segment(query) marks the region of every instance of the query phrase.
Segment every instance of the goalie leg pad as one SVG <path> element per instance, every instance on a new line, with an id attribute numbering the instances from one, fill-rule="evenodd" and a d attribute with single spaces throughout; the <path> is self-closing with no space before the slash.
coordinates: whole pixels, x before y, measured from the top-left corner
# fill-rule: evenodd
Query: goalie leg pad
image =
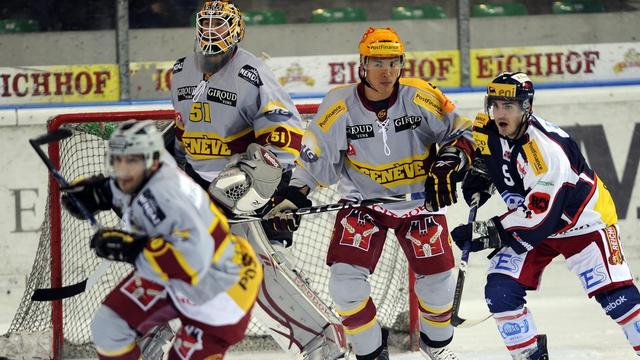
<path id="1" fill-rule="evenodd" d="M 288 257 L 280 253 L 287 250 L 281 247 L 276 251 L 267 238 L 260 224 L 256 223 L 235 224 L 231 228 L 233 233 L 246 237 L 250 242 L 263 266 L 264 279 L 253 314 L 269 331 L 271 335 L 284 351 L 301 354 L 306 358 L 310 359 L 319 354 L 323 360 L 334 360 L 342 357 L 346 351 L 346 344 L 340 321 L 333 312 L 317 295 L 311 288 L 298 269 L 293 267 Z"/>
<path id="2" fill-rule="evenodd" d="M 341 317 L 345 332 L 352 343 L 355 354 L 359 356 L 368 356 L 381 348 L 382 342 L 381 328 L 376 316 L 376 309 L 373 301 L 370 297 L 369 270 L 363 267 L 344 263 L 334 263 L 330 269 L 329 291 L 338 313 Z"/>
<path id="3" fill-rule="evenodd" d="M 140 358 L 140 351 L 136 343 L 136 331 L 131 328 L 127 322 L 107 306 L 101 305 L 95 314 L 91 326 L 91 330 L 92 338 L 100 359 L 123 360 L 134 359 L 136 360 Z"/>
<path id="4" fill-rule="evenodd" d="M 632 285 L 615 289 L 595 296 L 596 299 L 604 309 L 605 313 L 621 326 L 629 342 L 639 356 L 640 354 L 640 294 L 636 286 Z"/>
<path id="5" fill-rule="evenodd" d="M 416 275 L 415 291 L 419 301 L 420 319 L 420 332 L 426 335 L 431 341 L 440 342 L 452 339 L 454 329 L 451 323 L 451 318 L 452 304 L 455 286 L 453 270 L 443 272 L 431 275 Z"/>

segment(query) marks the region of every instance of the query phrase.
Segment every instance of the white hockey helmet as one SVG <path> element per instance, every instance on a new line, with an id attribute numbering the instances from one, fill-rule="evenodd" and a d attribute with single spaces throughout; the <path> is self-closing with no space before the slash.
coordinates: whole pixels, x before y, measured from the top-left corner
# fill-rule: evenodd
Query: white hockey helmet
<path id="1" fill-rule="evenodd" d="M 151 168 L 154 159 L 159 159 L 164 149 L 164 139 L 152 120 L 139 121 L 133 120 L 128 120 L 119 125 L 110 138 L 108 143 L 106 160 L 110 164 L 113 155 L 143 155 L 145 162 L 145 169 Z"/>

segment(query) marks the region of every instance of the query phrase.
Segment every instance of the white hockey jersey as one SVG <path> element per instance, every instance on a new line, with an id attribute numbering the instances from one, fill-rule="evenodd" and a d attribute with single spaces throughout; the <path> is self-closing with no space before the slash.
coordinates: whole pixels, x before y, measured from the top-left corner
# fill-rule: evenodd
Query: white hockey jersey
<path id="1" fill-rule="evenodd" d="M 314 121 L 309 126 L 304 136 L 298 166 L 294 172 L 291 184 L 299 186 L 306 184 L 312 189 L 319 185 L 326 186 L 338 183 L 338 188 L 343 198 L 360 199 L 409 194 L 415 194 L 415 201 L 400 205 L 405 209 L 415 208 L 423 204 L 425 178 L 440 146 L 447 144 L 461 147 L 467 154 L 471 154 L 472 148 L 471 121 L 458 115 L 455 110 L 455 106 L 438 88 L 423 80 L 411 78 L 402 78 L 384 113 L 380 114 L 373 110 L 364 96 L 364 84 L 350 85 L 331 90 L 324 99 Z M 388 208 L 397 208 L 389 204 Z"/>
<path id="2" fill-rule="evenodd" d="M 212 181 L 224 167 L 232 154 L 245 152 L 247 146 L 253 142 L 269 146 L 279 159 L 285 169 L 293 167 L 294 160 L 298 156 L 303 132 L 303 125 L 300 115 L 289 96 L 278 83 L 272 71 L 259 59 L 252 54 L 238 47 L 230 61 L 216 73 L 206 79 L 196 67 L 193 54 L 177 60 L 174 66 L 171 88 L 171 96 L 176 115 L 176 157 L 180 160 L 185 159 L 202 178 L 208 181 Z"/>
<path id="3" fill-rule="evenodd" d="M 258 287 L 242 289 L 238 284 L 243 282 L 243 278 L 250 275 L 261 279 L 262 270 L 255 256 L 241 256 L 242 249 L 254 254 L 247 241 L 231 234 L 226 218 L 210 199 L 207 193 L 188 176 L 179 169 L 169 155 L 165 154 L 160 168 L 148 180 L 134 197 L 119 190 L 114 179 L 110 180 L 114 206 L 122 213 L 123 230 L 147 234 L 150 239 L 143 251 L 135 260 L 136 274 L 165 286 L 177 307 L 184 313 L 212 325 L 234 324 L 248 311 L 257 295 Z M 225 315 L 212 318 L 206 314 L 199 314 L 200 305 L 211 303 L 216 301 L 228 311 Z"/>
<path id="4" fill-rule="evenodd" d="M 507 242 L 517 253 L 523 253 L 531 249 L 548 237 L 559 238 L 573 236 L 595 231 L 617 223 L 617 216 L 614 202 L 605 185 L 585 161 L 577 144 L 558 126 L 537 116 L 532 116 L 525 134 L 517 140 L 508 140 L 500 136 L 494 121 L 487 121 L 479 117 L 474 124 L 473 136 L 478 146 L 475 156 L 482 156 L 496 188 L 510 210 L 498 218 L 508 237 Z"/>

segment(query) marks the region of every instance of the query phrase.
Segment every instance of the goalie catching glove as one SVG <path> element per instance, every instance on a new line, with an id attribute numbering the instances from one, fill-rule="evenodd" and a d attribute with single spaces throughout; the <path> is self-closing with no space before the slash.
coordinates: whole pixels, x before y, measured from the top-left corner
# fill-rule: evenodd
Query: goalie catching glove
<path id="1" fill-rule="evenodd" d="M 433 163 L 428 174 L 425 183 L 425 208 L 429 211 L 437 211 L 441 208 L 457 203 L 456 184 L 461 178 L 458 171 L 463 168 L 465 164 L 466 156 L 461 149 L 451 146 L 443 148 Z"/>
<path id="2" fill-rule="evenodd" d="M 86 178 L 82 177 L 77 178 L 66 187 L 61 187 L 60 190 L 63 193 L 61 197 L 61 204 L 70 214 L 76 218 L 83 220 L 85 217 L 70 198 L 71 193 L 92 215 L 101 210 L 110 210 L 112 207 L 112 194 L 109 183 L 109 179 L 101 174 Z"/>
<path id="3" fill-rule="evenodd" d="M 293 213 L 297 209 L 312 206 L 312 203 L 299 187 L 289 186 L 281 192 L 277 194 L 273 197 L 265 215 L 263 217 L 266 223 L 270 224 L 271 228 L 277 232 L 292 232 L 297 230 L 300 224 L 301 216 Z"/>
<path id="4" fill-rule="evenodd" d="M 225 168 L 210 184 L 208 191 L 214 199 L 236 214 L 245 214 L 256 210 L 267 204 L 277 188 L 282 176 L 283 168 L 275 155 L 265 147 L 252 143 L 247 148 L 246 152 L 242 154 L 234 154 Z"/>
<path id="5" fill-rule="evenodd" d="M 462 250 L 467 242 L 470 242 L 470 251 L 473 252 L 480 251 L 489 248 L 499 248 L 506 245 L 502 239 L 500 233 L 504 231 L 497 217 L 484 221 L 476 221 L 458 226 L 451 231 L 451 237 L 458 247 Z"/>
<path id="6" fill-rule="evenodd" d="M 101 229 L 92 237 L 90 247 L 94 249 L 97 256 L 114 261 L 126 262 L 133 264 L 138 255 L 143 249 L 149 239 L 147 235 L 130 233 L 122 230 L 110 228 Z"/>

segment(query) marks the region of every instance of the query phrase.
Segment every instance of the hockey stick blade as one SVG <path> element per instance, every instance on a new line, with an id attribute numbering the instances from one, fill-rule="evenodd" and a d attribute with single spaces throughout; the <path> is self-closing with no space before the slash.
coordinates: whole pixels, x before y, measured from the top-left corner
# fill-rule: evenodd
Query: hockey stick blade
<path id="1" fill-rule="evenodd" d="M 103 262 L 99 268 L 86 279 L 78 283 L 57 288 L 46 288 L 36 289 L 30 298 L 34 301 L 52 301 L 66 298 L 80 294 L 90 287 L 105 273 L 108 267 Z M 68 186 L 68 183 L 64 177 L 58 170 L 43 150 L 40 145 L 48 144 L 55 141 L 59 141 L 72 135 L 71 131 L 67 129 L 59 129 L 54 131 L 30 140 L 29 141 L 33 148 L 41 159 L 57 183 L 61 186 Z M 74 195 L 70 193 L 70 199 L 74 204 L 91 224 L 92 228 L 97 231 L 100 227 L 96 219 Z"/>
<path id="2" fill-rule="evenodd" d="M 62 140 L 69 137 L 73 134 L 71 130 L 61 128 L 54 131 L 29 140 L 33 145 L 38 145 L 38 146 L 46 144 L 53 142 Z"/>
<path id="3" fill-rule="evenodd" d="M 377 198 L 363 200 L 352 202 L 348 202 L 322 205 L 300 208 L 293 211 L 289 210 L 283 211 L 284 214 L 290 213 L 294 215 L 304 215 L 337 211 L 344 209 L 356 208 L 376 205 L 380 205 L 398 202 L 411 200 L 410 196 L 411 194 L 401 196 Z M 247 215 L 241 215 L 227 219 L 230 224 L 242 223 L 267 220 L 259 216 Z"/>
<path id="4" fill-rule="evenodd" d="M 33 293 L 31 297 L 31 301 L 52 301 L 59 300 L 74 296 L 80 294 L 86 290 L 87 279 L 75 284 L 58 288 L 44 288 L 36 289 Z"/>
<path id="5" fill-rule="evenodd" d="M 102 261 L 98 268 L 87 278 L 78 283 L 57 288 L 46 288 L 36 289 L 32 295 L 31 300 L 34 301 L 52 301 L 59 300 L 75 296 L 85 291 L 93 286 L 108 270 L 111 262 L 107 260 L 102 260 Z"/>

